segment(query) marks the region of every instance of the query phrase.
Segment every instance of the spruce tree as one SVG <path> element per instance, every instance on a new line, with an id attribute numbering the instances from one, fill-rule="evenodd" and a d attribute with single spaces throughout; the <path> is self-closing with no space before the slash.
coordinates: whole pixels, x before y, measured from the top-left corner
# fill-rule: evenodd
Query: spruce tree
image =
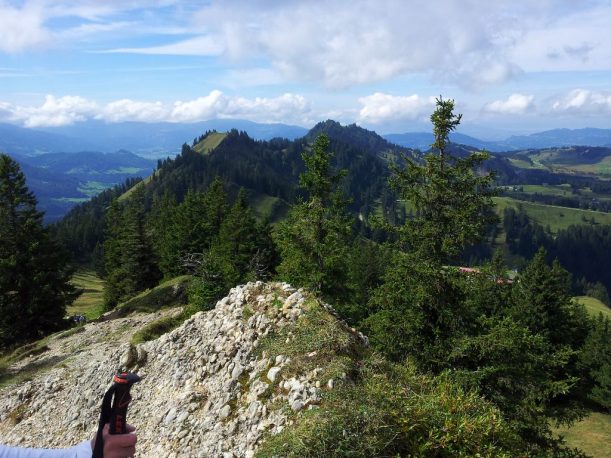
<path id="1" fill-rule="evenodd" d="M 464 275 L 446 266 L 458 258 L 464 248 L 480 241 L 484 236 L 488 225 L 494 221 L 491 210 L 493 203 L 492 174 L 478 174 L 477 170 L 489 156 L 486 152 L 475 152 L 464 158 L 452 156 L 448 150 L 449 134 L 460 124 L 461 116 L 454 114 L 454 101 L 439 98 L 435 110 L 431 116 L 435 138 L 431 152 L 425 155 L 422 163 L 405 155 L 403 167 L 395 166 L 391 184 L 401 198 L 416 211 L 401 227 L 389 227 L 395 234 L 397 249 L 392 257 L 382 285 L 374 292 L 369 306 L 374 313 L 364 323 L 379 349 L 394 359 L 401 360 L 411 353 L 420 363 L 423 368 L 438 370 L 444 367 L 444 360 L 450 349 L 452 338 L 468 325 L 469 318 L 464 307 Z"/>
<path id="2" fill-rule="evenodd" d="M 581 354 L 580 366 L 587 374 L 590 391 L 589 395 L 590 399 L 611 413 L 611 320 L 600 312 L 593 324 L 592 328 L 587 338 Z"/>
<path id="3" fill-rule="evenodd" d="M 104 247 L 105 261 L 105 269 L 107 273 L 105 289 L 105 304 L 107 308 L 112 308 L 120 302 L 130 298 L 139 292 L 156 285 L 162 276 L 157 266 L 151 241 L 151 235 L 145 223 L 144 204 L 144 189 L 140 188 L 134 192 L 128 201 L 122 204 L 114 200 L 106 216 L 108 232 Z"/>
<path id="4" fill-rule="evenodd" d="M 66 308 L 77 296 L 75 288 L 69 283 L 73 270 L 69 267 L 67 253 L 52 240 L 42 222 L 43 214 L 37 210 L 35 196 L 27 189 L 25 176 L 20 170 L 19 165 L 7 155 L 0 154 L 0 346 L 5 347 L 21 341 L 37 338 L 62 326 Z"/>
<path id="5" fill-rule="evenodd" d="M 278 225 L 274 235 L 282 259 L 277 269 L 280 278 L 297 286 L 303 286 L 327 296 L 338 296 L 345 290 L 346 264 L 348 246 L 351 235 L 351 220 L 346 211 L 347 201 L 338 189 L 338 185 L 345 172 L 333 172 L 331 164 L 332 154 L 329 150 L 329 138 L 322 133 L 316 139 L 311 149 L 301 153 L 307 170 L 300 175 L 300 184 L 308 192 L 308 200 L 298 202 L 292 206 L 286 219 Z"/>
<path id="6" fill-rule="evenodd" d="M 176 227 L 176 218 L 178 207 L 175 197 L 167 191 L 160 197 L 156 196 L 153 200 L 151 211 L 147 218 L 152 231 L 152 241 L 154 250 L 157 257 L 160 269 L 165 278 L 168 279 L 180 274 L 181 270 L 178 256 Z"/>
<path id="7" fill-rule="evenodd" d="M 484 237 L 488 225 L 497 221 L 494 213 L 489 211 L 493 206 L 492 196 L 495 192 L 493 186 L 494 175 L 490 173 L 478 174 L 479 167 L 491 156 L 485 152 L 474 152 L 465 157 L 454 156 L 448 151 L 449 135 L 460 123 L 461 115 L 454 114 L 454 101 L 438 98 L 436 104 L 436 108 L 431 117 L 435 139 L 431 152 L 425 155 L 424 164 L 404 155 L 405 167 L 394 166 L 391 184 L 402 199 L 414 208 L 415 216 L 409 219 L 399 230 L 402 247 L 408 251 L 418 253 L 418 257 L 439 266 L 456 260 L 464 248 L 478 242 Z"/>

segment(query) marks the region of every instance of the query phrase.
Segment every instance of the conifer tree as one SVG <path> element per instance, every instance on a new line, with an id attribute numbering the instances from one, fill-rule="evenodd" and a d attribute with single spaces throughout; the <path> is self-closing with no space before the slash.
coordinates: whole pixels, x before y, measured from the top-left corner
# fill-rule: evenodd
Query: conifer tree
<path id="1" fill-rule="evenodd" d="M 474 152 L 466 157 L 457 157 L 448 152 L 449 135 L 460 123 L 462 115 L 454 115 L 454 101 L 438 98 L 436 104 L 436 108 L 431 117 L 435 141 L 432 145 L 432 152 L 425 155 L 423 165 L 408 157 L 404 157 L 405 167 L 394 167 L 394 174 L 391 183 L 402 199 L 412 204 L 416 214 L 401 227 L 399 233 L 403 248 L 411 252 L 418 252 L 418 257 L 439 266 L 455 260 L 464 248 L 480 241 L 484 236 L 488 225 L 497 221 L 496 215 L 488 211 L 493 207 L 492 197 L 494 193 L 493 184 L 494 175 L 490 173 L 480 175 L 476 171 L 491 156 L 485 152 Z"/>
<path id="2" fill-rule="evenodd" d="M 599 313 L 587 338 L 582 351 L 580 365 L 587 373 L 590 384 L 590 391 L 589 395 L 590 399 L 611 413 L 611 320 Z"/>
<path id="3" fill-rule="evenodd" d="M 391 183 L 401 198 L 414 208 L 415 214 L 396 229 L 397 249 L 392 259 L 383 284 L 373 295 L 370 306 L 374 314 L 367 319 L 366 326 L 381 350 L 394 359 L 401 360 L 411 352 L 426 369 L 440 369 L 451 345 L 452 337 L 467 325 L 468 317 L 464 307 L 463 285 L 465 278 L 454 270 L 447 268 L 447 264 L 457 259 L 464 248 L 481 240 L 489 224 L 494 221 L 492 211 L 492 174 L 479 175 L 476 170 L 490 156 L 484 152 L 475 152 L 464 158 L 452 156 L 448 151 L 449 134 L 460 124 L 461 115 L 454 115 L 454 101 L 439 98 L 435 110 L 431 116 L 435 138 L 431 153 L 425 155 L 423 164 L 404 156 L 405 167 L 395 166 Z"/>
<path id="4" fill-rule="evenodd" d="M 118 303 L 135 295 L 139 292 L 156 285 L 161 276 L 155 260 L 150 235 L 145 225 L 144 202 L 144 189 L 140 187 L 123 206 L 116 200 L 112 203 L 107 215 L 107 222 L 108 232 L 104 247 L 105 261 L 105 269 L 107 273 L 105 291 L 105 304 L 107 308 L 112 308 Z"/>
<path id="5" fill-rule="evenodd" d="M 316 139 L 310 151 L 303 151 L 302 156 L 307 170 L 300 177 L 300 184 L 308 193 L 308 200 L 299 202 L 292 206 L 286 219 L 278 225 L 274 235 L 282 260 L 277 269 L 280 278 L 295 285 L 307 287 L 324 295 L 340 295 L 345 286 L 347 248 L 351 234 L 351 220 L 346 211 L 347 201 L 337 189 L 339 182 L 346 173 L 333 171 L 331 165 L 332 154 L 329 150 L 329 138 L 322 133 Z"/>
<path id="6" fill-rule="evenodd" d="M 216 177 L 205 192 L 195 192 L 189 188 L 184 200 L 178 207 L 174 213 L 173 223 L 169 225 L 168 242 L 168 251 L 164 256 L 168 259 L 164 262 L 167 271 L 176 274 L 185 272 L 180 260 L 186 256 L 202 254 L 208 252 L 219 233 L 222 221 L 227 211 L 227 197 L 220 178 Z M 177 271 L 171 271 L 171 263 L 175 263 Z"/>
<path id="7" fill-rule="evenodd" d="M 257 228 L 256 221 L 247 203 L 245 191 L 241 189 L 235 202 L 227 212 L 220 225 L 218 234 L 210 251 L 212 256 L 216 258 L 223 267 L 223 277 L 227 285 L 233 286 L 246 279 L 251 261 L 256 252 Z"/>
<path id="8" fill-rule="evenodd" d="M 566 345 L 575 350 L 579 349 L 583 344 L 588 331 L 588 316 L 583 306 L 573 302 L 570 292 L 570 277 L 567 271 L 563 269 L 556 260 L 550 268 L 546 262 L 546 251 L 542 247 L 520 275 L 513 289 L 513 306 L 511 312 L 515 320 L 521 323 L 534 333 L 545 337 L 554 348 Z"/>
<path id="9" fill-rule="evenodd" d="M 157 257 L 160 269 L 165 278 L 171 278 L 177 275 L 181 272 L 180 264 L 178 256 L 179 252 L 177 245 L 178 241 L 176 223 L 178 208 L 175 197 L 167 191 L 160 197 L 154 197 L 151 210 L 148 218 L 153 234 L 152 240 L 155 253 Z"/>
<path id="10" fill-rule="evenodd" d="M 47 229 L 42 224 L 43 214 L 36 209 L 36 199 L 26 186 L 26 180 L 17 163 L 8 156 L 1 153 L 0 158 L 0 347 L 5 347 L 18 342 L 36 338 L 48 332 L 56 330 L 62 326 L 66 308 L 77 296 L 74 288 L 69 282 L 73 271 L 69 267 L 66 252 L 50 239 Z"/>

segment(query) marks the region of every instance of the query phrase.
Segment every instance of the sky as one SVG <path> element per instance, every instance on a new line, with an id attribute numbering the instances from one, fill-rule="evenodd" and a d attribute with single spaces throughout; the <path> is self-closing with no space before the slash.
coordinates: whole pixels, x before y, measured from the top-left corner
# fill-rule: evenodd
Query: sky
<path id="1" fill-rule="evenodd" d="M 0 0 L 0 121 L 37 129 L 89 121 L 193 122 L 218 118 L 284 123 L 310 127 L 320 120 L 332 119 L 387 133 L 430 130 L 428 119 L 437 97 L 453 98 L 464 119 L 459 131 L 491 139 L 555 128 L 611 127 L 611 0 L 217 0 L 201 1 L 147 0 Z"/>

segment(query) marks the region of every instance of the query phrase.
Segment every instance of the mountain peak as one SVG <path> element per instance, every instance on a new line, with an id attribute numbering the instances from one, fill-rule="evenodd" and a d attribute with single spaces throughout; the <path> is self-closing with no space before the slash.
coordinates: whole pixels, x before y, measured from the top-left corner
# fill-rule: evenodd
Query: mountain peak
<path id="1" fill-rule="evenodd" d="M 313 141 L 319 135 L 324 133 L 333 141 L 349 145 L 362 151 L 366 151 L 372 154 L 377 155 L 392 150 L 399 150 L 403 149 L 402 147 L 392 144 L 374 131 L 371 131 L 359 126 L 355 123 L 343 126 L 339 122 L 329 119 L 315 125 L 308 133 L 305 137 L 309 142 Z"/>

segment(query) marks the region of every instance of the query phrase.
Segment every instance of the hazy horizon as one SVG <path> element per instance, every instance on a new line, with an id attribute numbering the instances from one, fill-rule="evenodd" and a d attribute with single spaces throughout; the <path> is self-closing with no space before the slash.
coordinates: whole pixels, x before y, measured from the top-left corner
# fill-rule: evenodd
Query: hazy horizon
<path id="1" fill-rule="evenodd" d="M 457 110 L 464 114 L 461 132 L 488 140 L 558 128 L 607 127 L 611 106 L 611 41 L 605 39 L 611 19 L 611 5 L 606 1 L 545 0 L 541 2 L 423 1 L 297 1 L 145 1 L 0 0 L 0 23 L 5 37 L 0 45 L 0 121 L 35 128 L 76 124 L 85 120 L 167 122 L 194 122 L 213 119 L 243 119 L 261 123 L 283 123 L 307 128 L 327 118 L 352 123 L 386 134 L 429 130 L 428 116 L 438 95 L 457 100 Z"/>

